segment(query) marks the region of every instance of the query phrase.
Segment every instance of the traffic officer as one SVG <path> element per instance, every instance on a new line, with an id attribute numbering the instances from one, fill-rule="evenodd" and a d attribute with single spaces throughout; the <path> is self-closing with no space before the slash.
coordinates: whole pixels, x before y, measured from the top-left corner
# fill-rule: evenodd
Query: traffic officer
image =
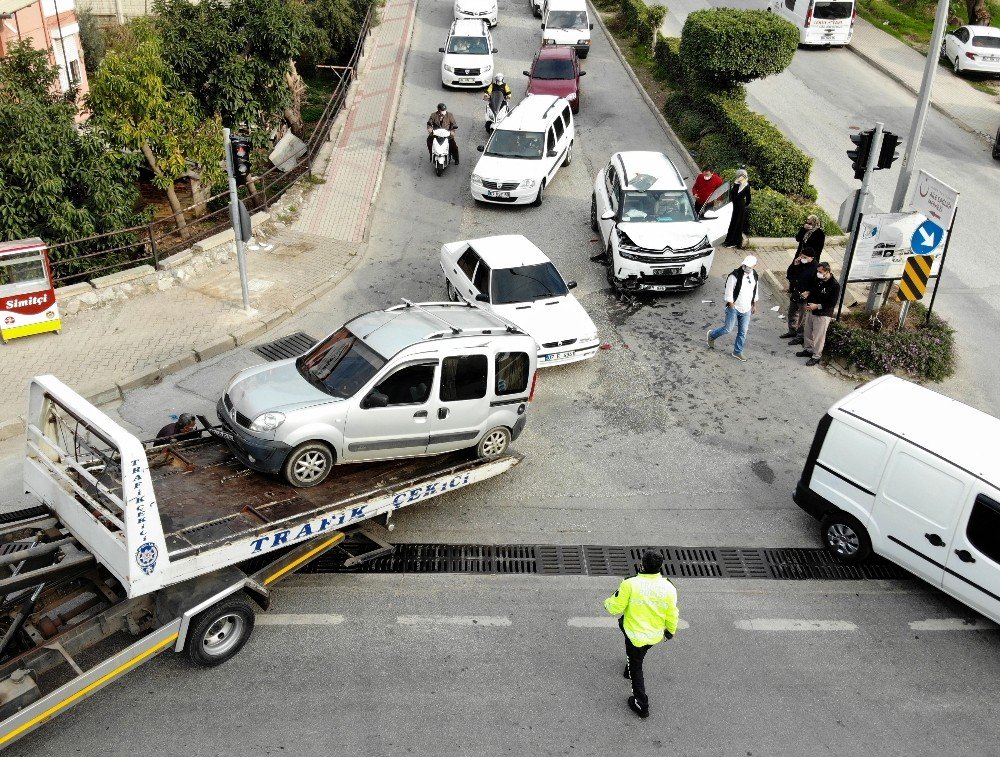
<path id="1" fill-rule="evenodd" d="M 661 553 L 646 549 L 642 555 L 640 572 L 636 576 L 623 580 L 614 595 L 605 600 L 605 608 L 612 615 L 620 615 L 619 624 L 625 637 L 627 664 L 624 674 L 625 679 L 631 679 L 633 695 L 626 700 L 628 705 L 641 719 L 649 716 L 648 700 L 645 689 L 642 665 L 645 655 L 653 645 L 665 639 L 671 639 L 676 631 L 679 617 L 676 587 L 660 573 L 663 560 Z"/>

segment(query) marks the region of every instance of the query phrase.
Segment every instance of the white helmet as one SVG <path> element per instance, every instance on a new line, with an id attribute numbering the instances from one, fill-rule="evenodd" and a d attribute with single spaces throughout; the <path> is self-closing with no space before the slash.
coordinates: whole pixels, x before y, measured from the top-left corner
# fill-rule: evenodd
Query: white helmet
<path id="1" fill-rule="evenodd" d="M 494 83 L 498 86 L 502 86 L 504 83 L 504 77 L 502 73 L 497 73 L 494 78 Z"/>

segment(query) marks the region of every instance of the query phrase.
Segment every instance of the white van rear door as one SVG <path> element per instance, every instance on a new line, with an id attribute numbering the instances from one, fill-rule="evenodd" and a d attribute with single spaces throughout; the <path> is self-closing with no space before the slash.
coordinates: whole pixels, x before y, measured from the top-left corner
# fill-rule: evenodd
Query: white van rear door
<path id="1" fill-rule="evenodd" d="M 973 488 L 973 496 L 969 496 L 969 507 L 961 521 L 961 525 L 949 547 L 943 585 L 945 590 L 996 622 L 1000 622 L 1000 493 L 984 485 Z"/>
<path id="2" fill-rule="evenodd" d="M 910 444 L 898 443 L 895 449 L 877 495 L 872 515 L 872 537 L 877 551 L 937 586 L 941 586 L 949 550 L 965 501 L 968 475 L 938 458 Z"/>

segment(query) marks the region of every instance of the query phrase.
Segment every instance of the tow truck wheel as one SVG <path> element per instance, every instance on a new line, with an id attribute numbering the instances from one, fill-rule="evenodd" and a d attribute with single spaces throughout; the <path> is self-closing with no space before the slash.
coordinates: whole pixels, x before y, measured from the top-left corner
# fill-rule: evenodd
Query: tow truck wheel
<path id="1" fill-rule="evenodd" d="M 839 510 L 828 514 L 822 519 L 820 531 L 823 543 L 837 561 L 846 564 L 857 564 L 863 562 L 871 555 L 872 549 L 870 539 L 864 526 L 852 516 Z"/>
<path id="2" fill-rule="evenodd" d="M 223 600 L 218 604 L 204 611 L 194 618 L 189 629 L 185 647 L 189 658 L 198 665 L 207 666 L 219 665 L 237 654 L 250 637 L 255 624 L 255 613 L 250 600 L 241 592 Z"/>
<path id="3" fill-rule="evenodd" d="M 486 432 L 478 444 L 476 450 L 478 458 L 485 459 L 493 459 L 499 457 L 506 451 L 510 441 L 510 431 L 505 427 L 496 427 Z"/>
<path id="4" fill-rule="evenodd" d="M 307 442 L 294 449 L 288 456 L 283 467 L 283 474 L 289 483 L 298 488 L 305 488 L 315 486 L 322 482 L 329 475 L 334 463 L 333 454 L 327 446 L 320 442 Z"/>

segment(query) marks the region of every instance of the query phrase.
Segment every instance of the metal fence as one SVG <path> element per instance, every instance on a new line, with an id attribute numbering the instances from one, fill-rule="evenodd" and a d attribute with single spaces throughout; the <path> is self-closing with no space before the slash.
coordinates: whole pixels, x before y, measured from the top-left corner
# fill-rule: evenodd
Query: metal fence
<path id="1" fill-rule="evenodd" d="M 56 286 L 85 281 L 114 272 L 146 264 L 159 269 L 162 260 L 208 237 L 231 228 L 227 190 L 182 210 L 188 225 L 183 230 L 178 228 L 174 214 L 152 221 L 148 224 L 50 245 L 49 249 Z M 381 4 L 372 3 L 362 23 L 354 50 L 346 65 L 331 67 L 340 77 L 308 139 L 305 152 L 291 170 L 283 171 L 274 167 L 252 178 L 248 184 L 239 188 L 240 196 L 251 213 L 268 209 L 304 174 L 311 172 L 314 162 L 334 123 L 344 106 L 377 11 Z M 188 216 L 201 210 L 200 214 L 193 217 Z"/>

